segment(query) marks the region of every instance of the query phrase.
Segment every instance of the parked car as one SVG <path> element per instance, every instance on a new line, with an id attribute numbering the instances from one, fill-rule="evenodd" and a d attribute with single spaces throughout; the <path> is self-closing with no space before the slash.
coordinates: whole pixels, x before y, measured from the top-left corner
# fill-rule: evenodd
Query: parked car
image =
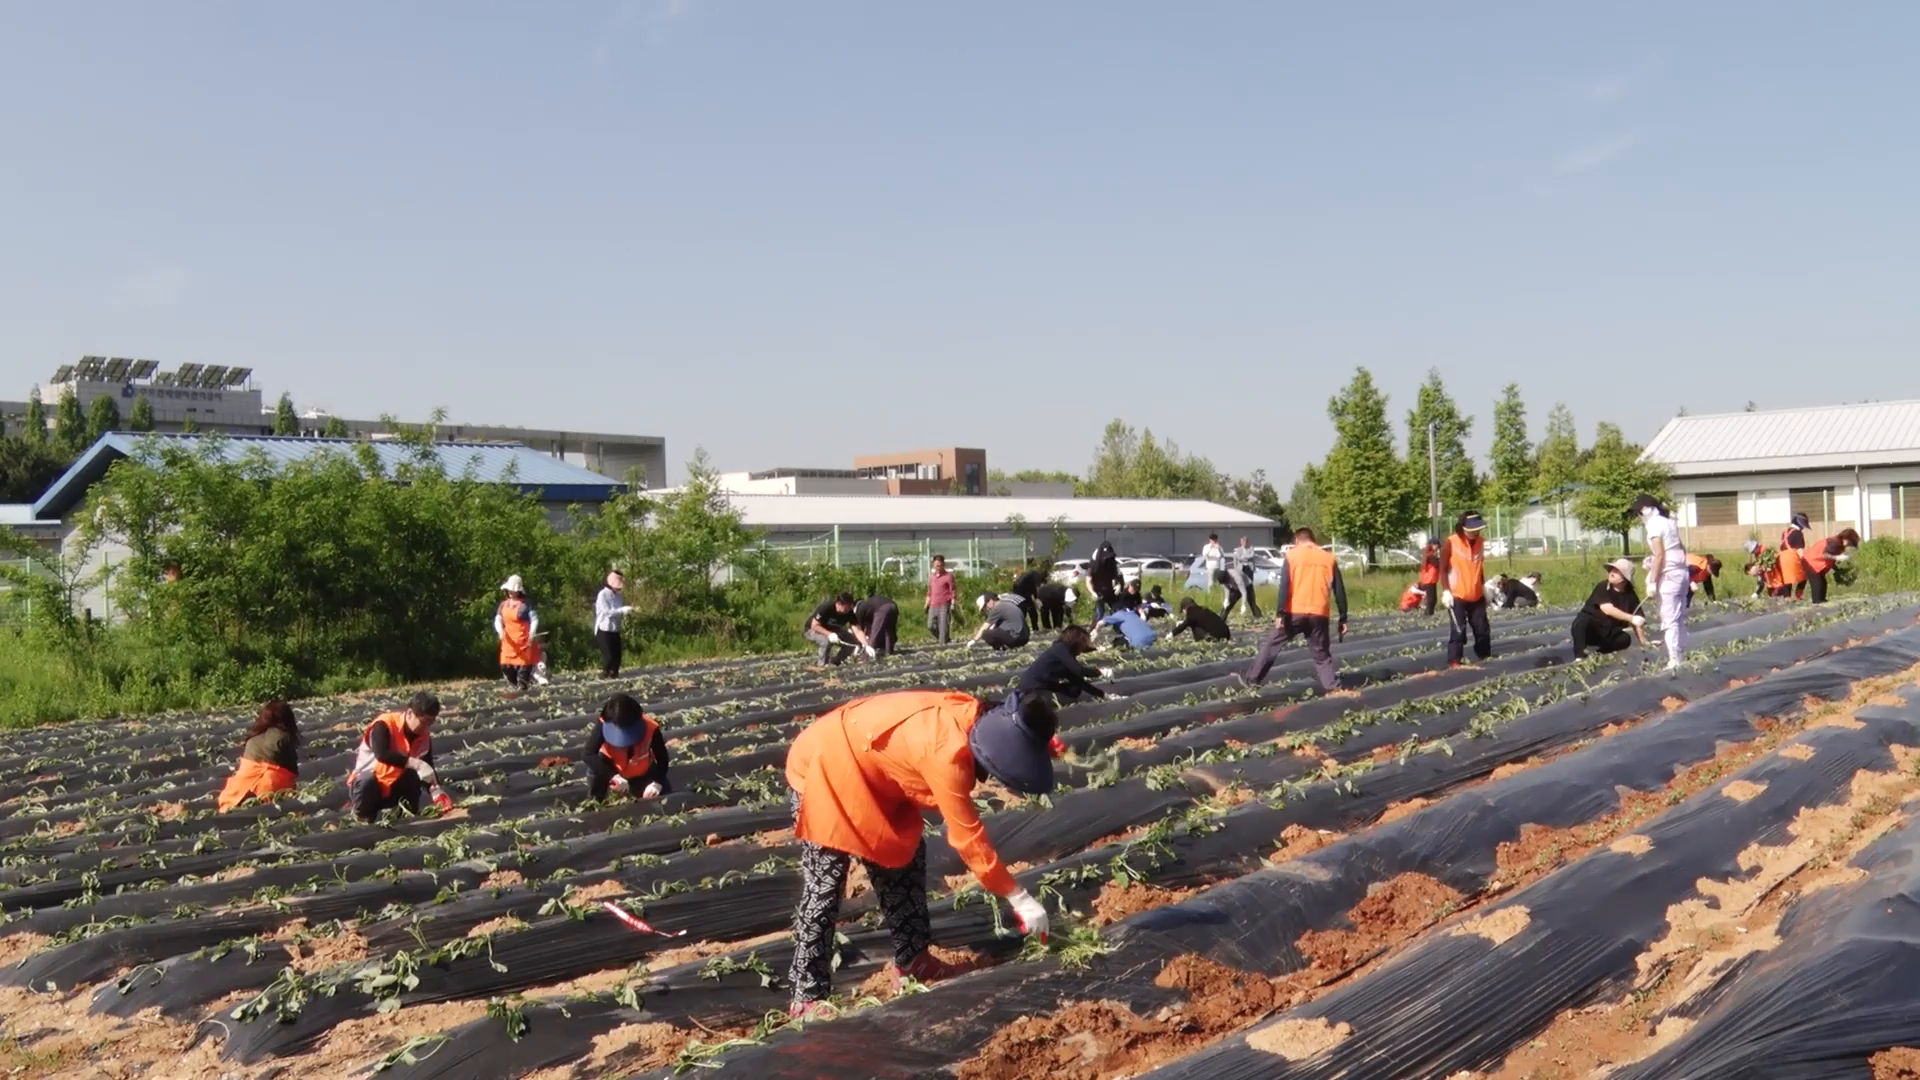
<path id="1" fill-rule="evenodd" d="M 1138 581 L 1144 576 L 1166 577 L 1170 579 L 1184 573 L 1174 560 L 1158 556 L 1125 556 L 1117 559 L 1124 581 Z"/>
<path id="2" fill-rule="evenodd" d="M 1071 585 L 1079 585 L 1091 576 L 1092 560 L 1078 559 L 1057 561 L 1053 564 L 1049 575 L 1050 581 Z"/>
<path id="3" fill-rule="evenodd" d="M 910 581 L 926 581 L 930 569 L 928 563 L 912 556 L 887 557 L 881 564 L 881 572 Z M 948 557 L 946 561 L 948 570 L 956 576 L 989 575 L 995 573 L 994 565 L 986 560 L 963 557 Z"/>

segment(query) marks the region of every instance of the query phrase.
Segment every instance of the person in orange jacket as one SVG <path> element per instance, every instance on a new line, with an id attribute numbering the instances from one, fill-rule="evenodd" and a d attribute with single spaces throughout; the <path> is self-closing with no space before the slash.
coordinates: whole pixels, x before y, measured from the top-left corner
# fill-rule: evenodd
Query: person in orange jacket
<path id="1" fill-rule="evenodd" d="M 1704 592 L 1708 601 L 1716 600 L 1714 583 L 1723 568 L 1721 560 L 1710 554 L 1691 553 L 1687 555 L 1690 579 L 1690 588 L 1684 603 L 1690 607 L 1692 595 L 1699 592 Z"/>
<path id="2" fill-rule="evenodd" d="M 499 659 L 500 669 L 509 687 L 514 689 L 529 688 L 533 685 L 536 666 L 541 663 L 541 651 L 537 639 L 539 624 L 538 615 L 529 602 L 520 575 L 514 574 L 499 588 L 508 595 L 497 608 L 493 626 L 499 641 Z"/>
<path id="3" fill-rule="evenodd" d="M 1857 548 L 1862 541 L 1856 529 L 1846 528 L 1827 539 L 1809 546 L 1803 556 L 1811 603 L 1825 604 L 1829 586 L 1828 575 L 1836 564 L 1850 559 L 1849 548 Z"/>
<path id="4" fill-rule="evenodd" d="M 275 793 L 294 790 L 297 784 L 299 735 L 296 718 L 290 706 L 284 700 L 274 699 L 263 705 L 242 743 L 240 759 L 216 801 L 219 812 L 229 812 L 249 798 L 270 799 Z"/>
<path id="5" fill-rule="evenodd" d="M 366 727 L 346 784 L 351 807 L 360 820 L 372 822 L 381 811 L 403 805 L 418 815 L 431 797 L 438 803 L 446 798 L 439 793 L 431 743 L 431 732 L 442 706 L 433 694 L 418 692 L 412 696 L 405 711 L 381 713 Z"/>
<path id="6" fill-rule="evenodd" d="M 989 840 L 972 797 L 975 783 L 990 776 L 1020 794 L 1039 795 L 1053 791 L 1057 714 L 1048 696 L 1011 693 L 998 703 L 951 689 L 889 692 L 858 699 L 823 714 L 795 738 L 785 765 L 801 848 L 802 893 L 795 912 L 790 1015 L 800 1019 L 819 1014 L 831 992 L 835 926 L 852 858 L 861 859 L 892 935 L 896 976 L 931 982 L 965 971 L 929 953 L 931 922 L 926 893 L 927 861 L 923 809 L 936 809 L 944 819 L 946 839 L 987 891 L 1007 900 L 1022 932 L 1045 939 L 1049 926 L 1047 909 L 1016 882 Z"/>
<path id="7" fill-rule="evenodd" d="M 1777 557 L 1770 568 L 1766 565 L 1773 551 L 1756 541 L 1750 540 L 1744 546 L 1751 561 L 1746 565 L 1745 572 L 1756 579 L 1755 596 L 1784 597 L 1791 595 L 1791 587 L 1784 582 Z"/>
<path id="8" fill-rule="evenodd" d="M 1805 512 L 1795 512 L 1791 516 L 1789 525 L 1783 532 L 1777 558 L 1777 567 L 1781 582 L 1795 598 L 1804 597 L 1807 587 L 1807 573 L 1804 558 L 1807 547 L 1806 530 L 1810 524 L 1810 517 Z"/>
<path id="9" fill-rule="evenodd" d="M 1417 587 L 1421 594 L 1426 616 L 1434 615 L 1440 589 L 1440 555 L 1441 545 L 1439 541 L 1429 540 L 1423 550 L 1421 557 L 1421 567 L 1417 583 Z M 1411 610 L 1411 608 L 1403 606 L 1402 610 Z"/>
<path id="10" fill-rule="evenodd" d="M 603 800 L 611 790 L 642 799 L 658 798 L 672 791 L 668 775 L 670 756 L 660 724 L 651 717 L 645 715 L 640 703 L 629 694 L 619 692 L 605 701 L 582 754 L 589 774 L 589 797 Z"/>
<path id="11" fill-rule="evenodd" d="M 1463 661 L 1468 637 L 1471 631 L 1475 658 L 1483 661 L 1491 657 L 1491 637 L 1487 614 L 1484 566 L 1484 520 L 1478 511 L 1468 510 L 1459 516 L 1454 532 L 1448 536 L 1439 556 L 1439 568 L 1442 585 L 1441 603 L 1449 608 L 1450 624 L 1447 655 L 1450 666 L 1459 667 Z"/>

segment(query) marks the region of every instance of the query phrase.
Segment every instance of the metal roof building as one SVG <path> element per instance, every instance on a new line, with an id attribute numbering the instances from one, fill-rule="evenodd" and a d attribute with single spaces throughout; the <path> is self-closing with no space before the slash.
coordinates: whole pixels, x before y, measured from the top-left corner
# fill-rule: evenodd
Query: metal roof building
<path id="1" fill-rule="evenodd" d="M 1734 548 L 1750 537 L 1773 545 L 1794 512 L 1806 512 L 1817 535 L 1852 526 L 1866 539 L 1879 534 L 1920 540 L 1920 400 L 1815 406 L 1796 409 L 1675 417 L 1647 446 L 1642 459 L 1667 466 L 1673 476 L 1672 487 L 1689 545 Z"/>

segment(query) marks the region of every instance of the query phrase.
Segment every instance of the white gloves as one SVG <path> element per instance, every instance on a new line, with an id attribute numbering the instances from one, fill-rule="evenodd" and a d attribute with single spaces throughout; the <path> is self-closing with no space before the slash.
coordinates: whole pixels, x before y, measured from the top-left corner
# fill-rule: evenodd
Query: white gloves
<path id="1" fill-rule="evenodd" d="M 865 645 L 865 651 L 869 659 L 877 659 L 877 651 L 871 644 Z"/>
<path id="2" fill-rule="evenodd" d="M 1842 563 L 1851 561 L 1852 555 L 1851 548 L 1835 556 L 1833 561 Z"/>
<path id="3" fill-rule="evenodd" d="M 1020 928 L 1025 935 L 1037 937 L 1044 942 L 1050 929 L 1049 916 L 1044 906 L 1024 889 L 1018 889 L 1006 898 L 1012 908 Z"/>
<path id="4" fill-rule="evenodd" d="M 967 647 L 972 648 L 983 644 L 979 638 L 972 638 L 967 643 Z"/>
<path id="5" fill-rule="evenodd" d="M 617 613 L 621 615 L 626 615 L 630 614 L 635 610 L 633 606 L 629 605 L 618 607 Z"/>
<path id="6" fill-rule="evenodd" d="M 649 799 L 659 798 L 663 793 L 663 788 L 661 784 L 657 782 L 651 782 L 642 790 L 642 797 Z"/>
<path id="7" fill-rule="evenodd" d="M 1449 608 L 1453 607 L 1453 598 L 1449 589 L 1443 588 L 1440 593 L 1439 602 L 1442 606 Z"/>
<path id="8" fill-rule="evenodd" d="M 846 646 L 853 644 L 843 636 L 836 633 L 831 636 L 832 643 L 839 645 Z"/>
<path id="9" fill-rule="evenodd" d="M 629 781 L 623 776 L 616 774 L 611 778 L 610 785 L 610 790 L 624 794 L 628 792 L 630 787 Z"/>
<path id="10" fill-rule="evenodd" d="M 436 773 L 432 766 L 420 758 L 409 758 L 407 767 L 417 774 L 423 783 L 430 786 L 437 782 Z"/>
<path id="11" fill-rule="evenodd" d="M 1110 667 L 1103 667 L 1098 669 L 1101 678 L 1106 679 L 1112 679 L 1114 676 L 1114 669 Z"/>
<path id="12" fill-rule="evenodd" d="M 1635 614 L 1631 616 L 1631 623 L 1638 628 L 1643 628 L 1646 624 L 1647 620 L 1643 615 Z"/>

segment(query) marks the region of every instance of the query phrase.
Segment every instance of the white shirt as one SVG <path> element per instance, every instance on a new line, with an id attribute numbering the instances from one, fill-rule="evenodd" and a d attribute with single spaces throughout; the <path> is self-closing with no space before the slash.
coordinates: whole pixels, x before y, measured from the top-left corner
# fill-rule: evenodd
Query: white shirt
<path id="1" fill-rule="evenodd" d="M 1223 553 L 1219 543 L 1210 541 L 1204 547 L 1202 557 L 1209 571 L 1218 570 L 1221 566 L 1223 558 Z"/>
<path id="2" fill-rule="evenodd" d="M 1664 567 L 1649 570 L 1688 571 L 1686 553 L 1678 532 L 1678 527 L 1671 519 L 1656 513 L 1644 519 L 1643 523 L 1650 549 L 1656 537 L 1663 543 Z"/>
<path id="3" fill-rule="evenodd" d="M 595 632 L 609 631 L 617 633 L 622 630 L 626 606 L 622 595 L 609 587 L 604 587 L 596 597 L 595 608 Z"/>

